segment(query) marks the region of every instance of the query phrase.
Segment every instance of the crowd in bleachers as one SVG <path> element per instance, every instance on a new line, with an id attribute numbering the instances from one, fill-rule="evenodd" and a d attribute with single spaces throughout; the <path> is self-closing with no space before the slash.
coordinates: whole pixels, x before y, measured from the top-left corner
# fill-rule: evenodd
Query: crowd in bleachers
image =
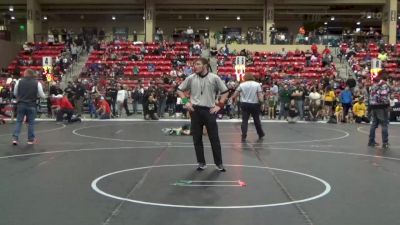
<path id="1" fill-rule="evenodd" d="M 235 68 L 235 60 L 237 56 L 245 56 L 246 72 L 254 75 L 263 87 L 265 103 L 264 118 L 275 119 L 325 120 L 329 121 L 346 122 L 357 116 L 363 117 L 368 115 L 364 107 L 359 107 L 357 103 L 368 106 L 368 62 L 373 57 L 380 58 L 384 63 L 384 70 L 396 78 L 397 63 L 393 57 L 397 56 L 397 46 L 378 46 L 372 43 L 366 46 L 357 44 L 353 46 L 343 43 L 339 55 L 350 63 L 357 77 L 345 79 L 338 75 L 330 48 L 318 49 L 315 44 L 307 51 L 287 51 L 283 49 L 279 52 L 255 52 L 230 50 L 228 45 L 218 50 L 210 50 L 217 63 L 217 74 L 224 80 L 232 95 L 238 84 Z M 108 42 L 99 40 L 95 43 L 80 77 L 61 91 L 58 83 L 52 83 L 49 91 L 55 106 L 48 109 L 49 114 L 60 109 L 56 102 L 63 95 L 71 103 L 77 116 L 81 116 L 84 112 L 88 112 L 90 116 L 104 119 L 140 113 L 147 119 L 157 119 L 161 117 L 181 115 L 187 117 L 184 103 L 189 99 L 180 99 L 175 94 L 177 86 L 192 72 L 192 62 L 202 56 L 207 49 L 199 42 L 173 42 L 161 41 L 153 43 L 118 41 Z M 65 59 L 72 59 L 71 49 L 79 45 L 74 43 L 66 45 L 37 43 L 39 44 L 27 44 L 8 68 L 8 72 L 18 75 L 26 68 L 38 69 L 42 55 L 54 57 L 55 67 L 63 67 L 64 60 L 60 60 L 65 54 Z M 240 115 L 240 99 L 230 99 L 225 106 L 218 114 L 220 118 L 233 118 Z M 369 120 L 357 119 L 357 123 Z"/>
<path id="2" fill-rule="evenodd" d="M 15 78 L 19 78 L 23 73 L 27 69 L 32 69 L 42 74 L 44 69 L 43 68 L 43 57 L 52 57 L 52 64 L 53 70 L 52 72 L 58 80 L 67 70 L 71 63 L 71 56 L 66 50 L 66 44 L 51 44 L 47 43 L 24 43 L 23 48 L 18 54 L 8 67 L 8 73 L 13 74 Z"/>

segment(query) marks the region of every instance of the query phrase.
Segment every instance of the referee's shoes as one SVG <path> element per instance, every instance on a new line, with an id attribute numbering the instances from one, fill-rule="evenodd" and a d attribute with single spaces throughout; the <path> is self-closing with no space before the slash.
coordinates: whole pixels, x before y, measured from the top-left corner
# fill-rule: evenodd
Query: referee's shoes
<path id="1" fill-rule="evenodd" d="M 200 171 L 204 171 L 207 167 L 208 166 L 204 163 L 199 163 L 197 169 L 195 170 Z M 221 172 L 226 172 L 226 170 L 222 164 L 220 165 L 216 165 L 216 169 Z"/>

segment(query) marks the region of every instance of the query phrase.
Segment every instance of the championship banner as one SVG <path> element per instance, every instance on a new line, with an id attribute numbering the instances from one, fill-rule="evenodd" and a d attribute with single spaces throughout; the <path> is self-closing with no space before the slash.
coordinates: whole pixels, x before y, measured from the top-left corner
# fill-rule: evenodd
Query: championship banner
<path id="1" fill-rule="evenodd" d="M 235 72 L 237 80 L 237 81 L 241 81 L 245 73 L 246 67 L 246 57 L 244 56 L 237 56 L 235 62 Z"/>
<path id="2" fill-rule="evenodd" d="M 374 80 L 382 70 L 382 61 L 376 58 L 373 58 L 371 61 L 371 67 L 370 72 L 371 76 L 371 80 Z"/>
<path id="3" fill-rule="evenodd" d="M 46 76 L 46 80 L 49 82 L 53 81 L 53 77 L 52 72 L 53 72 L 52 61 L 52 57 L 49 57 L 47 56 L 42 58 L 43 74 L 44 75 Z"/>
<path id="4" fill-rule="evenodd" d="M 52 57 L 51 57 L 45 56 L 47 57 L 43 57 L 42 60 L 42 64 L 43 68 L 45 66 L 51 66 L 52 68 Z"/>

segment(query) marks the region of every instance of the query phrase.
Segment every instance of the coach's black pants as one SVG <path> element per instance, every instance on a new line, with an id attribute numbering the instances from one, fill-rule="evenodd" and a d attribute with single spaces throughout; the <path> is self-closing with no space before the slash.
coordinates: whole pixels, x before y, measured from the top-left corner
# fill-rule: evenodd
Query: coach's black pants
<path id="1" fill-rule="evenodd" d="M 242 122 L 241 126 L 242 134 L 242 139 L 245 139 L 247 136 L 248 126 L 248 122 L 250 115 L 253 117 L 254 123 L 257 133 L 259 137 L 263 137 L 265 135 L 261 125 L 260 116 L 260 104 L 247 103 L 243 102 L 241 103 L 242 115 Z"/>
<path id="2" fill-rule="evenodd" d="M 205 126 L 207 130 L 208 136 L 210 141 L 214 159 L 214 163 L 217 165 L 222 165 L 222 159 L 220 139 L 219 139 L 217 122 L 216 121 L 216 115 L 209 112 L 210 107 L 194 106 L 194 110 L 191 114 L 191 130 L 193 137 L 194 147 L 196 152 L 197 162 L 200 163 L 205 163 L 203 140 L 202 141 L 203 133 L 203 126 Z"/>

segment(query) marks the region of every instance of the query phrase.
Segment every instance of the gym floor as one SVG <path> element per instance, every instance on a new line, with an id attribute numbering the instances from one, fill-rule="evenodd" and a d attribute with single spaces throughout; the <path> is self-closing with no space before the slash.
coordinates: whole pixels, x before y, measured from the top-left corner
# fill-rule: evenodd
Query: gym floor
<path id="1" fill-rule="evenodd" d="M 26 128 L 24 128 L 18 146 L 11 146 L 11 135 L 15 124 L 0 125 L 0 224 L 9 225 L 54 225 L 94 225 L 217 224 L 242 225 L 256 224 L 293 225 L 309 224 L 322 225 L 384 225 L 400 224 L 400 147 L 400 125 L 390 124 L 390 151 L 384 151 L 379 147 L 367 147 L 369 124 L 341 124 L 264 122 L 263 126 L 266 136 L 263 141 L 258 140 L 253 124 L 249 125 L 248 142 L 240 142 L 240 121 L 223 121 L 218 124 L 222 147 L 224 164 L 228 172 L 220 173 L 215 169 L 208 137 L 204 136 L 205 150 L 208 168 L 201 172 L 196 171 L 196 160 L 191 136 L 169 136 L 162 133 L 161 128 L 180 127 L 188 121 L 115 121 L 88 121 L 66 125 L 48 121 L 37 121 L 36 132 L 38 143 L 32 146 L 26 145 Z M 378 128 L 376 141 L 381 142 Z"/>

